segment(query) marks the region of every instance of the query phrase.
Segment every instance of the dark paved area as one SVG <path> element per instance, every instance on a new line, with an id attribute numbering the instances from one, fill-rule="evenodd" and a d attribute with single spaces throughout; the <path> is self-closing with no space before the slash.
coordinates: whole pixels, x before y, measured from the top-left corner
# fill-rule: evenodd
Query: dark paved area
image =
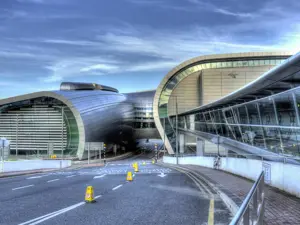
<path id="1" fill-rule="evenodd" d="M 0 224 L 8 225 L 13 224 L 70 224 L 74 225 L 79 224 L 208 224 L 210 203 L 214 201 L 214 224 L 228 224 L 231 216 L 224 204 L 217 196 L 210 196 L 207 191 L 199 190 L 196 184 L 186 175 L 177 171 L 151 164 L 150 160 L 142 156 L 135 158 L 114 162 L 103 167 L 92 167 L 60 172 L 53 172 L 0 179 Z M 99 197 L 94 204 L 84 204 L 84 198 L 85 190 L 87 185 L 93 185 L 95 192 L 95 196 Z M 136 173 L 132 182 L 126 182 L 126 172 L 132 169 L 131 164 L 136 161 L 139 163 L 140 172 Z"/>
<path id="2" fill-rule="evenodd" d="M 275 188 L 269 186 L 265 186 L 266 188 L 265 216 L 264 224 L 269 225 L 285 225 L 287 224 L 300 225 L 300 199 L 296 197 L 283 192 Z M 190 168 L 196 171 L 214 184 L 215 184 L 224 192 L 239 206 L 240 206 L 242 202 L 251 188 L 254 182 L 222 171 L 198 166 L 187 165 L 189 166 L 180 165 L 180 166 Z"/>

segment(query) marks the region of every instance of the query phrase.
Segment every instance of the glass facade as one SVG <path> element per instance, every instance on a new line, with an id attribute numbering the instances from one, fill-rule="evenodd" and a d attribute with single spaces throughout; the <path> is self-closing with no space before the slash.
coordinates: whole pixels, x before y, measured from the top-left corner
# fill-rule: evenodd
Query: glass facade
<path id="1" fill-rule="evenodd" d="M 264 149 L 275 153 L 288 155 L 291 156 L 300 156 L 300 116 L 299 112 L 300 104 L 300 87 L 277 94 L 245 103 L 217 109 L 200 111 L 193 114 L 185 115 L 180 115 L 178 118 L 180 128 L 192 130 L 191 127 L 194 127 L 194 130 L 215 134 Z M 195 114 L 194 121 L 191 121 L 191 116 Z"/>
<path id="2" fill-rule="evenodd" d="M 255 57 L 250 58 L 234 59 L 204 60 L 188 66 L 174 74 L 164 86 L 159 98 L 158 105 L 158 112 L 161 123 L 171 144 L 173 149 L 175 149 L 175 137 L 176 137 L 174 124 L 176 123 L 168 118 L 168 103 L 172 92 L 178 84 L 186 77 L 192 74 L 192 73 L 207 69 L 237 68 L 249 67 L 266 66 L 274 66 L 278 65 L 282 63 L 286 60 L 287 56 L 270 56 L 261 58 Z M 204 126 L 205 125 L 194 124 L 199 128 L 203 129 L 205 127 L 210 131 L 221 132 L 220 127 L 210 125 L 215 119 L 216 121 L 222 115 L 216 114 L 205 113 L 205 115 L 196 115 L 195 120 L 201 120 L 202 123 L 208 123 Z M 241 138 L 235 135 L 238 135 L 238 131 L 242 129 L 242 127 L 237 127 L 232 125 L 226 128 L 222 128 L 222 131 L 227 132 L 226 135 L 230 135 L 236 138 Z M 228 120 L 232 121 L 234 119 L 232 113 L 234 112 L 226 112 L 228 115 Z M 179 124 L 179 126 L 183 126 L 183 119 Z M 256 118 L 255 115 L 250 116 L 253 120 Z M 186 121 L 190 121 L 187 118 Z"/>

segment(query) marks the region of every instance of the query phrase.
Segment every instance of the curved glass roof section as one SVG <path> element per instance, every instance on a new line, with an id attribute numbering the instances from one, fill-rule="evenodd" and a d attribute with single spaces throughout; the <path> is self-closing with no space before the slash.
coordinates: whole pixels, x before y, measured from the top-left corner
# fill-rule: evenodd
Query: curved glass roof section
<path id="1" fill-rule="evenodd" d="M 162 91 L 158 102 L 159 108 L 158 113 L 160 118 L 164 118 L 168 117 L 167 105 L 172 92 L 179 83 L 185 78 L 193 73 L 201 71 L 207 69 L 233 68 L 249 67 L 264 66 L 274 66 L 278 65 L 282 63 L 286 60 L 287 56 L 262 56 L 260 57 L 250 57 L 219 59 L 203 60 L 190 65 L 184 68 L 173 75 L 169 80 L 164 87 Z"/>

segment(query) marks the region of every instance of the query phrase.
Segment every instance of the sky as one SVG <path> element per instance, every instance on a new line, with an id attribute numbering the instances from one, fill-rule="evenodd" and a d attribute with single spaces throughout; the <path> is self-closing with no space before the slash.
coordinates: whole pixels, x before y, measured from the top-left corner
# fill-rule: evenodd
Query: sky
<path id="1" fill-rule="evenodd" d="M 121 93 L 144 90 L 156 89 L 163 77 L 174 67 L 180 63 L 193 57 L 210 54 L 257 51 L 280 51 L 285 50 L 300 51 L 300 0 L 225 0 L 213 0 L 209 1 L 197 0 L 0 0 L 0 99 L 17 95 L 46 90 L 58 90 L 61 81 L 90 82 L 107 85 L 117 88 Z"/>

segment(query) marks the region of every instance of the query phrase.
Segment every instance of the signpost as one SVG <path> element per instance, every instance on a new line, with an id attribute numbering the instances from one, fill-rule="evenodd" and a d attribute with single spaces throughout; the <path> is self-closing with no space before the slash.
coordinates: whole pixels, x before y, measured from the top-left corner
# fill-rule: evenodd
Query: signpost
<path id="1" fill-rule="evenodd" d="M 101 159 L 101 153 L 104 149 L 105 144 L 102 142 L 86 142 L 85 146 L 85 150 L 88 151 L 88 164 L 90 164 L 91 151 L 94 153 L 92 154 L 95 158 L 95 154 L 99 151 L 99 159 Z M 105 151 L 104 154 L 105 156 Z"/>
<path id="2" fill-rule="evenodd" d="M 157 143 L 155 143 L 155 157 L 156 163 L 158 160 L 158 152 Z"/>
<path id="3" fill-rule="evenodd" d="M 6 138 L 2 137 L 3 138 L 0 138 L 1 154 L 1 168 L 0 172 L 4 172 L 4 148 L 9 146 L 9 142 L 10 143 Z"/>

